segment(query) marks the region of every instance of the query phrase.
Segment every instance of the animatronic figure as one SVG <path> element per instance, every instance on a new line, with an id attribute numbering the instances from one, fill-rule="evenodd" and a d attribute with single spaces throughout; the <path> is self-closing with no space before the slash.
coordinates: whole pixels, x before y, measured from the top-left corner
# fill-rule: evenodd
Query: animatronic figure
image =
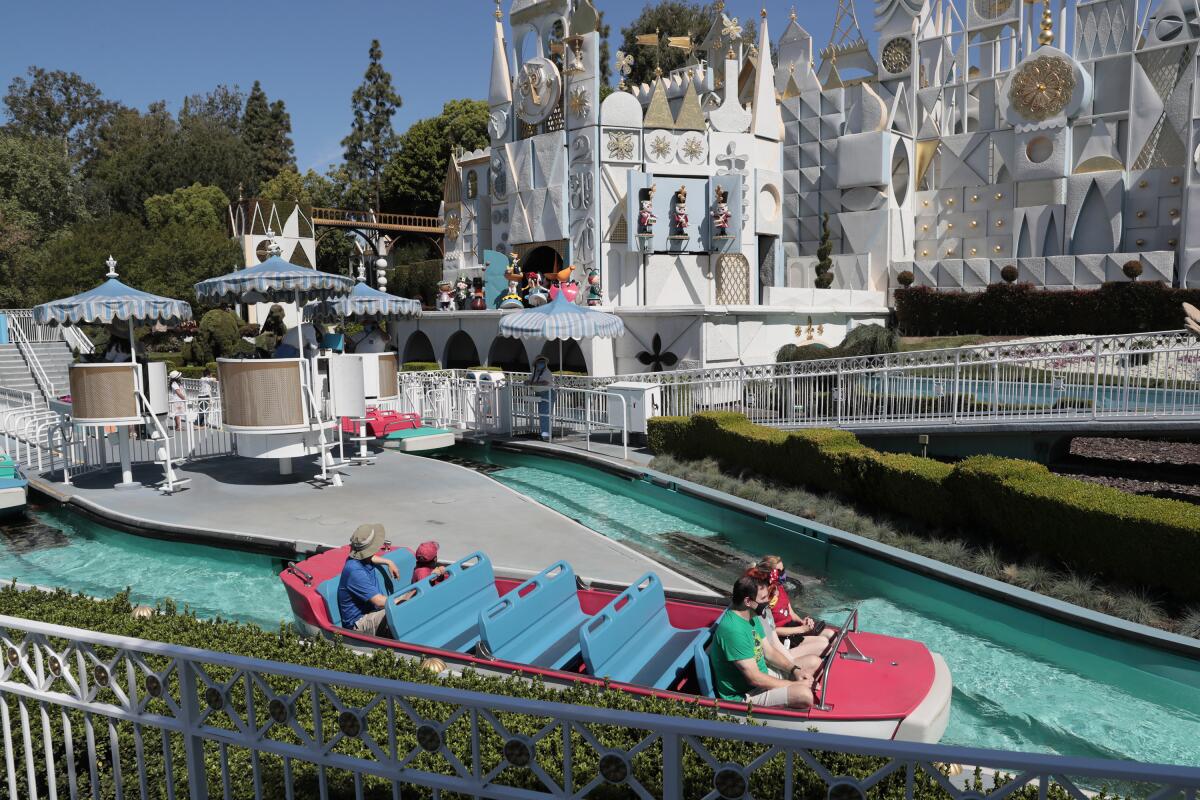
<path id="1" fill-rule="evenodd" d="M 487 304 L 484 294 L 484 284 L 482 278 L 478 277 L 472 278 L 472 296 L 470 302 L 470 310 L 486 310 Z"/>
<path id="2" fill-rule="evenodd" d="M 519 291 L 520 282 L 523 276 L 519 268 L 520 255 L 513 251 L 510 255 L 511 263 L 505 274 L 505 278 L 508 282 L 507 291 L 498 299 L 497 306 L 502 309 L 521 308 L 525 306 Z"/>
<path id="3" fill-rule="evenodd" d="M 637 231 L 638 235 L 652 235 L 653 231 L 653 225 L 657 222 L 657 218 L 653 211 L 653 196 L 656 188 L 653 184 L 649 189 L 642 190 L 642 196 L 640 200 L 640 208 L 638 216 Z"/>
<path id="4" fill-rule="evenodd" d="M 526 274 L 527 282 L 525 288 L 525 294 L 524 298 L 526 305 L 533 307 L 537 307 L 545 304 L 548 300 L 548 295 L 546 290 L 542 284 L 542 276 L 540 272 L 531 271 Z"/>
<path id="5" fill-rule="evenodd" d="M 712 219 L 716 238 L 730 238 L 728 232 L 731 216 L 727 203 L 728 197 L 728 190 L 722 187 L 718 186 L 715 191 L 716 199 L 715 207 L 712 213 Z"/>
<path id="6" fill-rule="evenodd" d="M 468 308 L 470 292 L 469 291 L 470 285 L 465 276 L 460 276 L 455 284 L 454 301 L 455 310 L 465 310 Z"/>
<path id="7" fill-rule="evenodd" d="M 437 307 L 438 311 L 450 311 L 454 310 L 454 302 L 452 294 L 452 288 L 449 282 L 443 281 L 438 284 Z"/>
<path id="8" fill-rule="evenodd" d="M 600 275 L 599 271 L 593 268 L 588 271 L 587 281 L 588 285 L 587 301 L 587 305 L 592 306 L 602 305 L 602 297 Z"/>
<path id="9" fill-rule="evenodd" d="M 685 186 L 681 186 L 674 194 L 672 201 L 671 222 L 671 239 L 687 238 L 686 232 L 689 222 L 686 202 L 687 194 Z"/>

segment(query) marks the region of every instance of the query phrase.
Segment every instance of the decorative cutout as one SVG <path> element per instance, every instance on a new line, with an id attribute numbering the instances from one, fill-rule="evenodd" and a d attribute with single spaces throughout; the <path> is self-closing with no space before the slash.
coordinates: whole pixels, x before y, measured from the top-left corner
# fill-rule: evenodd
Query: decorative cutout
<path id="1" fill-rule="evenodd" d="M 624 160 L 628 160 L 632 158 L 634 153 L 634 133 L 627 131 L 610 131 L 606 133 L 608 137 L 607 146 L 607 152 L 609 157 L 613 159 Z"/>
<path id="2" fill-rule="evenodd" d="M 912 51 L 912 41 L 906 37 L 897 37 L 886 43 L 881 54 L 881 62 L 883 66 L 889 73 L 896 74 L 907 71 L 911 67 Z"/>
<path id="3" fill-rule="evenodd" d="M 678 361 L 678 357 L 672 352 L 664 351 L 661 336 L 656 332 L 653 337 L 650 351 L 641 351 L 636 356 L 637 360 L 642 364 L 649 367 L 651 372 L 660 372 L 675 365 Z M 604 771 L 604 762 L 602 758 L 600 771 Z"/>
<path id="4" fill-rule="evenodd" d="M 973 5 L 976 13 L 981 19 L 990 20 L 996 19 L 1006 14 L 1013 7 L 1013 0 L 975 0 Z"/>

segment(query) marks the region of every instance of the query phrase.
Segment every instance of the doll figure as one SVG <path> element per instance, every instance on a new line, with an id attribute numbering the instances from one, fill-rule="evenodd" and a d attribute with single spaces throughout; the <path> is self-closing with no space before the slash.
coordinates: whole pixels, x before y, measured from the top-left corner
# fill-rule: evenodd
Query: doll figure
<path id="1" fill-rule="evenodd" d="M 686 203 L 687 192 L 686 187 L 682 186 L 674 195 L 672 200 L 671 223 L 671 235 L 674 237 L 686 237 L 686 232 L 689 222 Z"/>
<path id="2" fill-rule="evenodd" d="M 454 298 L 455 310 L 467 310 L 469 303 L 469 291 L 470 285 L 465 276 L 460 276 L 455 285 Z"/>
<path id="3" fill-rule="evenodd" d="M 476 277 L 472 279 L 472 295 L 469 306 L 471 310 L 487 310 L 487 303 L 484 294 L 484 284 L 482 278 Z"/>
<path id="4" fill-rule="evenodd" d="M 589 269 L 587 279 L 588 288 L 587 297 L 587 304 L 590 306 L 602 305 L 602 297 L 599 271 L 595 269 Z"/>
<path id="5" fill-rule="evenodd" d="M 638 216 L 637 231 L 638 235 L 651 235 L 653 232 L 653 225 L 658 221 L 653 211 L 653 195 L 656 187 L 652 186 L 647 189 L 642 191 L 641 196 Z"/>
<path id="6" fill-rule="evenodd" d="M 498 307 L 502 309 L 521 308 L 524 306 L 519 290 L 520 281 L 522 276 L 519 272 L 511 271 L 504 274 L 507 281 L 507 291 L 499 298 Z"/>
<path id="7" fill-rule="evenodd" d="M 716 237 L 727 238 L 731 215 L 727 205 L 728 195 L 728 190 L 722 187 L 717 187 L 715 191 L 716 199 L 715 207 L 712 213 L 712 219 Z"/>
<path id="8" fill-rule="evenodd" d="M 452 294 L 452 288 L 450 282 L 443 281 L 438 284 L 437 307 L 438 311 L 449 311 L 454 310 L 454 304 Z"/>
<path id="9" fill-rule="evenodd" d="M 545 304 L 548 299 L 547 290 L 543 287 L 541 273 L 532 271 L 527 273 L 526 277 L 527 281 L 525 289 L 525 304 L 531 307 L 537 307 Z"/>

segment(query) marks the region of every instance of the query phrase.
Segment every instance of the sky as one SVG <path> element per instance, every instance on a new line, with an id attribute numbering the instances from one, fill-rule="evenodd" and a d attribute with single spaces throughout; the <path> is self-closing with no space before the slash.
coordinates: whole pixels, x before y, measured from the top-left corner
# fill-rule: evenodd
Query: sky
<path id="1" fill-rule="evenodd" d="M 245 92 L 258 79 L 271 100 L 283 99 L 291 116 L 298 168 L 322 170 L 341 159 L 340 142 L 351 126 L 350 94 L 363 78 L 371 38 L 380 38 L 385 64 L 404 103 L 393 122 L 399 132 L 419 119 L 436 115 L 446 100 L 465 97 L 487 99 L 495 7 L 492 0 L 258 0 L 187 2 L 183 0 L 111 0 L 102 3 L 79 0 L 8 1 L 0 29 L 0 83 L 4 87 L 31 65 L 76 72 L 99 87 L 105 96 L 142 109 L 155 100 L 166 100 L 174 110 L 188 94 L 205 92 L 220 84 L 237 85 Z M 772 38 L 777 39 L 786 26 L 790 9 L 795 5 L 800 23 L 814 36 L 814 50 L 826 44 L 833 22 L 837 0 L 727 0 L 727 15 L 756 19 L 765 6 Z M 609 46 L 614 54 L 620 43 L 620 29 L 638 15 L 647 0 L 593 0 L 612 27 Z M 872 2 L 858 0 L 858 15 L 865 34 L 872 41 Z"/>

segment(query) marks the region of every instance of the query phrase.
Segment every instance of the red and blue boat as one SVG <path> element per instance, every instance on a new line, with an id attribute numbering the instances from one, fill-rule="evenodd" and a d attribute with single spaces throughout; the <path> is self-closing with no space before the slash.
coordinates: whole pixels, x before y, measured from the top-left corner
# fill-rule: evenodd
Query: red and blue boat
<path id="1" fill-rule="evenodd" d="M 299 628 L 312 635 L 329 637 L 359 648 L 388 647 L 411 659 L 439 658 L 452 670 L 470 667 L 489 674 L 538 676 L 551 685 L 607 681 L 611 688 L 637 695 L 711 703 L 730 717 L 746 717 L 747 705 L 715 699 L 706 646 L 725 606 L 717 601 L 668 591 L 652 571 L 625 587 L 582 582 L 568 563 L 559 560 L 531 578 L 497 576 L 487 555 L 479 551 L 448 565 L 443 578 L 435 575 L 408 585 L 393 580 L 383 567 L 376 568 L 379 590 L 388 597 L 387 619 L 394 638 L 375 637 L 342 627 L 336 597 L 340 575 L 350 548 L 346 546 L 318 554 L 287 568 L 281 575 Z M 810 709 L 754 708 L 753 718 L 771 725 L 887 739 L 935 742 L 942 736 L 949 717 L 952 683 L 945 661 L 920 642 L 859 630 L 856 610 L 846 619 L 823 660 L 819 701 Z M 402 576 L 411 576 L 416 560 L 408 548 L 387 548 L 384 553 Z"/>

